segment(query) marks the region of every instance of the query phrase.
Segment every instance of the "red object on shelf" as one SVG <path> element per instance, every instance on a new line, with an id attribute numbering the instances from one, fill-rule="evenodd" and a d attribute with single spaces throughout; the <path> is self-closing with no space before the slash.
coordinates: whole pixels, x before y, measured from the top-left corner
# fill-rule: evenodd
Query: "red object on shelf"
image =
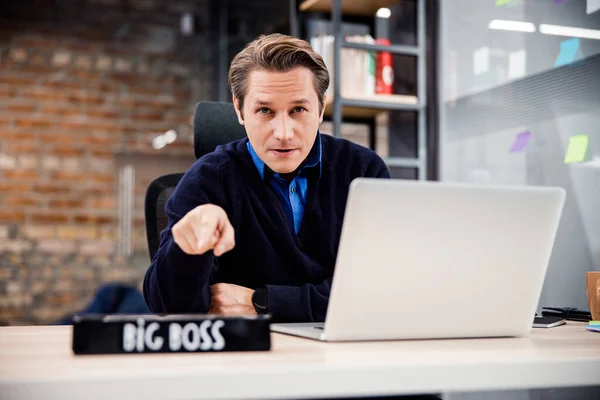
<path id="1" fill-rule="evenodd" d="M 376 86 L 375 90 L 376 94 L 393 94 L 393 89 L 394 73 L 393 69 L 392 54 L 388 52 L 377 52 L 376 61 L 376 76 L 375 80 Z M 376 39 L 375 43 L 383 45 L 392 45 L 389 39 Z"/>

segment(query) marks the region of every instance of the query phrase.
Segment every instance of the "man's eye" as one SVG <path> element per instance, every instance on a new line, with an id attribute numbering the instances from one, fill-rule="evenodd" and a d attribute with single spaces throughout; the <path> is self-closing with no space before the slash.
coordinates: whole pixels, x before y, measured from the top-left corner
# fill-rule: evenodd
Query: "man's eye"
<path id="1" fill-rule="evenodd" d="M 306 109 L 304 107 L 298 106 L 293 109 L 293 112 L 299 113 L 300 112 L 306 111 Z"/>
<path id="2" fill-rule="evenodd" d="M 264 107 L 260 108 L 257 111 L 262 114 L 267 114 L 271 111 L 268 108 Z"/>

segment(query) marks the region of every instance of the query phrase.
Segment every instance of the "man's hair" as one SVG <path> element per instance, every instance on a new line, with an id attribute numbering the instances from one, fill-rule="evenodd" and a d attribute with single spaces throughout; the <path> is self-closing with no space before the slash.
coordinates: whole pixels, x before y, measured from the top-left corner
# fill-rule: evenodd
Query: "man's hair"
<path id="1" fill-rule="evenodd" d="M 228 80 L 232 93 L 238 100 L 240 111 L 242 111 L 245 97 L 248 87 L 248 78 L 251 71 L 258 70 L 277 72 L 286 72 L 298 67 L 305 67 L 314 73 L 313 85 L 318 97 L 320 109 L 323 107 L 324 95 L 329 85 L 330 79 L 327 68 L 321 56 L 311 48 L 308 42 L 294 37 L 280 34 L 272 34 L 268 35 L 262 35 L 245 46 L 243 50 L 235 56 L 230 66 Z"/>

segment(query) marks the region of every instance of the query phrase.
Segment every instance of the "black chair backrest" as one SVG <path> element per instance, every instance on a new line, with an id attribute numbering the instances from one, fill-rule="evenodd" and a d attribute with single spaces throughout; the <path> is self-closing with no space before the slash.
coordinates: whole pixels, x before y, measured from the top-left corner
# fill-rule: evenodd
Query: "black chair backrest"
<path id="1" fill-rule="evenodd" d="M 145 213 L 147 240 L 150 258 L 152 260 L 160 244 L 160 235 L 163 229 L 167 227 L 168 223 L 168 218 L 165 212 L 165 206 L 167 201 L 178 183 L 184 174 L 182 173 L 176 173 L 162 176 L 152 181 L 146 191 L 145 204 Z"/>
<path id="2" fill-rule="evenodd" d="M 197 104 L 194 115 L 194 150 L 196 159 L 213 151 L 219 145 L 231 142 L 246 137 L 245 128 L 239 123 L 232 103 L 202 101 Z M 168 218 L 165 213 L 165 205 L 184 173 L 178 173 L 162 176 L 152 181 L 147 190 L 145 201 L 145 214 L 147 239 L 150 258 L 152 260 L 160 244 L 160 234 L 168 225 Z"/>
<path id="3" fill-rule="evenodd" d="M 246 133 L 245 129 L 239 122 L 232 103 L 203 101 L 198 103 L 195 110 L 194 119 L 194 147 L 196 159 L 204 155 L 213 151 L 219 145 L 231 142 L 245 137 Z"/>

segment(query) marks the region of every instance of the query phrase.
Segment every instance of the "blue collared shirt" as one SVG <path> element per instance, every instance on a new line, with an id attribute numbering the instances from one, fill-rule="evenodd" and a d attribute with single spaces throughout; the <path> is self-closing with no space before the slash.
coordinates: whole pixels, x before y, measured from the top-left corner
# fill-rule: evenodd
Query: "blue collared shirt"
<path id="1" fill-rule="evenodd" d="M 249 141 L 247 143 L 247 148 L 258 171 L 263 181 L 267 180 L 282 202 L 290 223 L 293 221 L 293 228 L 297 235 L 301 227 L 306 204 L 308 185 L 308 177 L 307 170 L 317 166 L 321 169 L 322 148 L 320 132 L 318 132 L 316 140 L 309 154 L 296 175 L 289 183 L 278 174 L 270 170 L 255 152 Z M 271 173 L 264 174 L 267 170 Z"/>

